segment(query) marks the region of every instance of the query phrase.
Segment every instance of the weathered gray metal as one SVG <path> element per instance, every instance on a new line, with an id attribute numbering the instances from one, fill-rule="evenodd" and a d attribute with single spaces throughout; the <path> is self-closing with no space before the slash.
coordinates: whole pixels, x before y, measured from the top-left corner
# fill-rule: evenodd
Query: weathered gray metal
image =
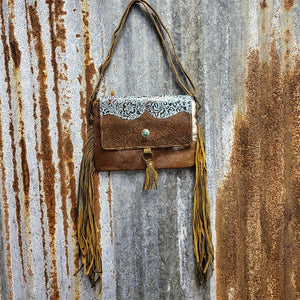
<path id="1" fill-rule="evenodd" d="M 249 169 L 245 163 L 254 159 L 247 152 L 237 155 L 239 149 L 248 149 L 240 138 L 242 127 L 248 132 L 257 131 L 257 136 L 272 143 L 265 131 L 260 130 L 265 121 L 276 113 L 266 110 L 253 121 L 248 114 L 256 98 L 264 105 L 274 94 L 271 88 L 255 98 L 258 86 L 264 91 L 264 85 L 253 79 L 257 54 L 259 53 L 257 72 L 265 82 L 280 67 L 280 80 L 270 82 L 270 87 L 287 86 L 284 76 L 294 83 L 299 73 L 300 3 L 292 0 L 261 1 L 257 0 L 242 1 L 200 0 L 193 1 L 153 0 L 151 4 L 157 9 L 171 34 L 180 58 L 196 84 L 200 101 L 205 103 L 200 114 L 200 122 L 205 129 L 213 230 L 215 226 L 216 201 L 217 241 L 216 247 L 217 283 L 214 275 L 206 287 L 199 287 L 195 279 L 191 221 L 192 205 L 193 169 L 159 171 L 159 190 L 144 193 L 141 189 L 144 175 L 143 171 L 102 173 L 95 177 L 97 217 L 101 231 L 101 243 L 103 258 L 103 299 L 232 299 L 266 297 L 272 299 L 293 299 L 295 288 L 292 283 L 295 266 L 294 255 L 292 257 L 296 191 L 289 198 L 268 190 L 273 182 L 265 180 L 263 189 L 250 202 L 237 192 L 254 186 L 245 181 L 233 189 L 227 176 L 239 182 L 235 169 L 244 177 L 260 174 L 260 179 L 277 177 L 262 170 L 272 166 L 262 163 L 260 168 Z M 98 299 L 101 295 L 92 289 L 86 277 L 81 272 L 76 276 L 72 276 L 78 268 L 76 237 L 76 189 L 83 144 L 86 138 L 85 127 L 86 98 L 92 91 L 98 67 L 104 59 L 109 47 L 112 33 L 127 3 L 121 0 L 41 1 L 0 0 L 0 191 L 1 199 L 0 214 L 1 230 L 0 247 L 1 295 L 3 299 Z M 135 7 L 129 18 L 101 87 L 101 95 L 147 95 L 182 94 L 155 33 L 145 13 Z M 287 121 L 279 124 L 286 129 L 278 143 L 284 150 L 278 155 L 286 162 L 278 170 L 284 169 L 285 175 L 276 183 L 283 191 L 292 189 L 288 176 L 296 187 L 297 179 L 297 120 L 296 113 L 288 104 L 290 110 L 279 109 Z M 299 92 L 289 95 L 284 91 L 293 90 L 290 86 L 275 93 L 278 99 L 293 99 L 292 103 L 299 103 Z M 277 256 L 270 250 L 271 261 L 262 253 L 274 243 L 282 253 Z M 270 243 L 261 238 L 261 227 L 265 234 L 273 237 Z M 256 220 L 271 220 L 264 228 L 257 225 Z M 271 273 L 277 258 L 280 273 Z M 267 160 L 270 149 L 262 146 L 261 150 Z M 278 227 L 281 235 L 286 232 L 286 240 L 278 237 Z M 230 235 L 237 227 L 239 231 L 237 237 Z M 271 223 L 282 215 L 282 223 Z M 286 286 L 286 291 L 282 292 L 281 280 Z M 289 152 L 288 139 L 294 150 Z M 271 212 L 265 208 L 270 201 Z M 266 66 L 268 71 L 266 76 L 262 71 Z M 276 207 L 272 198 L 280 204 Z M 292 245 L 287 250 L 283 245 Z M 262 274 L 255 277 L 254 271 Z"/>

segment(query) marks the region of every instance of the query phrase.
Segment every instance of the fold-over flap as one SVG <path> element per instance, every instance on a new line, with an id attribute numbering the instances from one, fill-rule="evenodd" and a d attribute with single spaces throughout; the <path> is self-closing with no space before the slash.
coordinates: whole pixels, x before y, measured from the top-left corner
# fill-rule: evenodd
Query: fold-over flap
<path id="1" fill-rule="evenodd" d="M 189 146 L 192 142 L 193 135 L 192 116 L 194 105 L 194 100 L 189 96 L 164 96 L 160 97 L 115 97 L 100 99 L 100 124 L 102 148 L 106 150 L 115 150 L 134 149 L 150 147 L 152 148 L 183 147 Z"/>

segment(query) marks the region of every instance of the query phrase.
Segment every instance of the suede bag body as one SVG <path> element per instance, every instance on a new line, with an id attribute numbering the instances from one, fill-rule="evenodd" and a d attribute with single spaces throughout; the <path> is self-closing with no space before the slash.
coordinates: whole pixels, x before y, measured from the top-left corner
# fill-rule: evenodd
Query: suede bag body
<path id="1" fill-rule="evenodd" d="M 158 119 L 146 112 L 136 119 L 129 120 L 110 115 L 100 116 L 100 99 L 94 102 L 93 110 L 94 120 L 94 142 L 95 154 L 94 158 L 96 171 L 134 170 L 145 169 L 146 165 L 142 155 L 144 148 L 151 148 L 153 155 L 153 161 L 156 169 L 177 168 L 191 167 L 195 165 L 195 157 L 196 143 L 193 139 L 192 129 L 195 118 L 191 113 L 184 112 L 180 112 L 170 117 L 163 119 Z M 144 138 L 140 132 L 145 128 L 149 129 L 150 134 L 149 138 Z M 126 102 L 125 96 L 123 101 Z"/>

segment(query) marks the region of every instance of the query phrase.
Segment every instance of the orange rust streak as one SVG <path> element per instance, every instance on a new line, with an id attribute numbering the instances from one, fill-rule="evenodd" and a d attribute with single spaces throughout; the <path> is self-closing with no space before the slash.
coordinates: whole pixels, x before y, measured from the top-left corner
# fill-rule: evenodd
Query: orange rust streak
<path id="1" fill-rule="evenodd" d="M 45 263 L 44 266 L 44 272 L 45 280 L 46 294 L 48 298 L 48 293 L 47 289 L 49 280 L 47 269 L 48 264 L 47 259 L 48 254 L 46 248 L 45 234 L 44 217 L 44 208 L 43 210 L 44 204 L 44 196 L 41 192 L 42 189 L 41 184 L 42 180 L 42 176 L 40 168 L 40 161 L 41 163 L 40 155 L 37 155 L 38 167 L 39 188 L 40 194 L 40 206 L 41 216 L 40 220 L 41 222 L 42 242 L 43 254 Z M 35 133 L 35 149 L 36 153 L 39 153 L 38 132 L 37 124 L 36 121 L 34 127 Z M 37 120 L 37 100 L 34 94 L 33 93 L 34 112 L 34 116 L 35 120 Z"/>
<path id="2" fill-rule="evenodd" d="M 300 80 L 300 59 L 298 59 L 295 66 L 294 72 L 289 73 L 288 76 L 290 84 L 285 87 L 287 91 L 287 97 L 285 97 L 285 101 L 290 103 L 291 119 L 291 128 L 293 128 L 291 142 L 291 153 L 290 186 L 289 190 L 291 191 L 288 198 L 286 213 L 287 222 L 286 227 L 286 247 L 289 251 L 289 255 L 287 258 L 287 263 L 289 267 L 286 271 L 286 276 L 285 278 L 288 283 L 288 299 L 296 299 L 298 290 L 298 296 L 299 298 L 300 284 L 300 280 L 296 280 L 300 278 L 300 271 L 299 267 L 300 263 L 300 256 L 294 254 L 299 252 L 299 248 L 297 246 L 300 239 L 299 224 L 299 217 L 300 205 L 299 201 L 300 189 L 300 160 L 299 156 L 300 150 L 300 128 L 299 124 L 300 108 L 300 88 L 299 84 Z"/>
<path id="3" fill-rule="evenodd" d="M 264 0 L 260 2 L 260 8 L 264 9 L 264 8 L 268 7 L 266 1 L 267 0 Z"/>
<path id="4" fill-rule="evenodd" d="M 6 244 L 6 270 L 9 282 L 12 282 L 11 256 L 11 252 L 9 240 L 10 240 L 10 235 L 9 214 L 9 207 L 7 193 L 5 185 L 6 179 L 6 170 L 5 166 L 3 162 L 4 161 L 3 150 L 2 122 L 1 117 L 1 106 L 2 102 L 0 98 L 0 158 L 1 180 L 1 189 L 2 199 L 4 214 L 5 232 Z M 10 291 L 10 298 L 12 298 L 12 291 Z M 2 6 L 1 9 L 2 11 Z"/>
<path id="5" fill-rule="evenodd" d="M 15 193 L 16 213 L 16 217 L 18 225 L 18 240 L 22 270 L 22 274 L 25 283 L 26 281 L 25 270 L 24 266 L 23 247 L 22 237 L 21 214 L 21 204 L 19 194 L 20 190 L 19 189 L 18 173 L 17 171 L 18 169 L 16 160 L 17 154 L 15 142 L 15 129 L 14 131 L 12 113 L 10 117 L 9 128 L 9 133 L 11 137 L 11 144 L 13 160 L 13 181 L 12 185 Z M 5 32 L 5 27 L 3 9 L 3 4 L 1 0 L 1 22 L 2 28 L 1 37 L 3 45 L 4 52 L 5 70 L 6 75 L 7 89 L 9 100 L 9 108 L 10 112 L 13 112 L 12 107 L 12 95 L 11 80 L 9 70 L 9 63 L 10 53 Z M 11 32 L 12 27 L 12 23 L 10 23 L 9 30 L 9 41 L 13 50 L 11 51 L 15 52 L 13 55 L 16 61 L 17 65 L 19 62 L 17 58 L 18 55 L 16 54 L 18 50 L 16 49 L 17 45 L 15 38 L 12 38 L 13 34 Z"/>
<path id="6" fill-rule="evenodd" d="M 13 60 L 15 68 L 18 69 L 20 65 L 21 56 L 21 52 L 19 48 L 19 44 L 14 34 L 14 26 L 12 22 L 9 22 L 9 41 L 11 53 L 11 56 Z"/>
<path id="7" fill-rule="evenodd" d="M 84 96 L 84 92 L 82 91 L 80 91 L 80 100 L 81 112 L 80 116 L 82 121 L 81 130 L 81 135 L 83 142 L 82 152 L 84 151 L 84 147 L 86 140 L 87 131 L 86 112 L 86 100 Z"/>
<path id="8" fill-rule="evenodd" d="M 40 200 L 41 220 L 42 242 L 43 253 L 44 261 L 45 261 L 44 268 L 45 284 L 47 297 L 48 297 L 47 288 L 48 284 L 47 263 L 47 252 L 45 244 L 45 237 L 44 218 L 43 201 L 43 197 L 40 192 Z M 33 97 L 33 115 L 35 122 L 34 122 L 35 144 L 35 149 L 36 153 L 39 153 L 38 136 L 37 124 L 36 121 L 38 117 L 37 116 L 37 100 L 34 94 L 33 93 L 32 99 Z M 32 44 L 31 34 L 32 34 L 29 27 L 30 22 L 29 19 L 29 15 L 27 1 L 25 0 L 25 6 L 27 34 L 28 45 Z M 40 166 L 40 161 L 39 157 L 37 157 L 38 165 L 38 170 L 39 188 L 39 192 L 42 190 L 41 185 L 41 179 L 42 181 Z M 29 46 L 30 55 L 33 56 L 32 50 Z M 31 73 L 34 74 L 33 71 L 33 67 L 31 63 Z"/>
<path id="9" fill-rule="evenodd" d="M 294 0 L 284 0 L 284 8 L 288 11 L 289 11 L 293 8 L 294 4 Z"/>
<path id="10" fill-rule="evenodd" d="M 285 126 L 285 135 L 284 139 L 285 145 L 285 173 L 286 183 L 285 187 L 286 191 L 286 196 L 285 213 L 287 221 L 285 224 L 285 240 L 287 252 L 284 263 L 287 267 L 285 269 L 284 279 L 287 283 L 286 294 L 286 299 L 296 299 L 297 297 L 296 291 L 300 291 L 300 282 L 295 278 L 299 278 L 300 274 L 299 265 L 299 256 L 293 255 L 298 252 L 297 242 L 300 236 L 299 231 L 297 237 L 297 226 L 298 222 L 295 217 L 300 210 L 299 203 L 294 199 L 299 199 L 300 191 L 300 128 L 299 124 L 300 108 L 300 88 L 299 84 L 300 80 L 300 61 L 299 57 L 295 61 L 295 65 L 294 69 L 291 68 L 290 59 L 290 52 L 291 33 L 289 29 L 284 32 L 285 52 L 284 58 L 285 62 L 285 67 L 283 75 L 287 80 L 283 83 L 283 89 L 284 93 L 283 98 L 285 110 L 284 122 Z"/>
<path id="11" fill-rule="evenodd" d="M 75 168 L 74 161 L 73 157 L 74 149 L 70 134 L 71 133 L 67 132 L 65 133 L 64 146 L 64 156 L 66 161 L 68 173 L 68 188 L 70 196 L 71 204 L 71 209 L 70 214 L 72 221 L 73 232 L 76 233 L 77 231 L 77 200 L 76 187 Z M 69 106 L 65 112 L 64 111 L 63 117 L 68 123 L 71 118 L 71 112 Z M 77 261 L 75 268 L 78 270 L 79 266 Z"/>
<path id="12" fill-rule="evenodd" d="M 19 142 L 19 146 L 21 150 L 21 167 L 22 173 L 23 189 L 25 198 L 24 200 L 24 204 L 27 218 L 29 219 L 30 217 L 30 205 L 29 196 L 30 184 L 30 180 L 29 169 L 27 159 L 27 149 L 24 134 L 24 128 L 25 127 L 21 126 L 21 138 Z"/>
<path id="13" fill-rule="evenodd" d="M 300 70 L 299 57 L 294 57 L 296 64 L 294 70 L 282 70 L 280 57 L 274 40 L 267 61 L 260 61 L 258 51 L 251 52 L 248 59 L 248 72 L 246 85 L 247 93 L 247 112 L 245 116 L 237 115 L 235 119 L 234 138 L 231 161 L 231 172 L 226 178 L 222 187 L 218 191 L 216 210 L 216 229 L 217 247 L 216 251 L 217 299 L 296 299 L 296 292 L 299 288 L 299 283 L 295 284 L 295 279 L 299 274 L 296 241 L 296 224 L 298 207 L 297 202 L 300 196 L 299 125 L 300 109 L 299 76 Z"/>
<path id="14" fill-rule="evenodd" d="M 88 100 L 93 90 L 93 77 L 96 73 L 95 66 L 90 55 L 90 45 L 89 24 L 89 20 L 88 1 L 82 0 L 83 6 L 86 8 L 82 12 L 83 31 L 84 53 L 85 57 L 84 62 L 84 76 L 86 88 L 85 89 L 85 99 L 82 95 L 80 103 L 82 112 L 81 113 L 82 123 L 82 127 L 81 132 L 85 134 L 82 135 L 83 143 L 85 143 L 86 139 L 86 130 L 87 126 L 86 119 L 86 112 L 88 104 Z"/>
<path id="15" fill-rule="evenodd" d="M 65 247 L 66 265 L 67 275 L 69 275 L 68 242 L 68 231 L 69 225 L 68 220 L 67 205 L 68 187 L 66 183 L 66 160 L 65 156 L 66 146 L 64 138 L 65 134 L 62 127 L 61 116 L 61 110 L 60 103 L 61 101 L 59 93 L 59 80 L 67 80 L 66 76 L 58 70 L 58 65 L 56 55 L 57 47 L 63 54 L 65 51 L 66 30 L 64 24 L 64 19 L 61 17 L 67 13 L 64 10 L 64 1 L 54 1 L 50 0 L 45 2 L 47 3 L 49 8 L 49 21 L 50 25 L 51 47 L 51 60 L 54 76 L 54 90 L 56 102 L 56 108 L 58 139 L 58 150 L 57 150 L 59 161 L 58 167 L 60 174 L 60 191 L 62 204 L 61 208 L 63 215 L 63 224 L 65 240 Z M 54 295 L 58 296 L 60 291 L 56 290 Z M 55 255 L 54 251 L 52 255 Z"/>
<path id="16" fill-rule="evenodd" d="M 70 192 L 71 206 L 71 217 L 73 226 L 73 230 L 75 234 L 77 231 L 77 199 L 76 188 L 75 167 L 73 157 L 74 147 L 69 133 L 67 133 L 65 139 L 64 143 L 65 147 L 65 155 L 67 163 L 69 181 L 68 188 Z"/>
<path id="17" fill-rule="evenodd" d="M 67 122 L 65 123 L 69 123 L 69 122 L 71 119 L 71 110 L 69 106 L 64 112 L 62 116 L 62 118 Z"/>
<path id="18" fill-rule="evenodd" d="M 9 211 L 9 207 L 7 193 L 5 185 L 6 179 L 6 169 L 4 164 L 3 145 L 2 127 L 1 110 L 1 106 L 2 102 L 0 98 L 0 158 L 1 180 L 1 187 L 2 199 L 4 214 L 5 231 L 6 245 L 6 270 L 9 282 L 12 282 L 12 277 L 11 254 L 11 250 L 9 241 L 10 239 Z M 0 5 L 1 27 L 1 38 L 4 48 L 6 44 L 6 38 L 4 28 L 3 2 L 0 0 Z M 10 294 L 10 298 L 14 297 L 13 296 L 11 286 L 9 286 Z M 9 86 L 9 80 L 8 83 Z"/>
<path id="19" fill-rule="evenodd" d="M 56 209 L 55 192 L 55 169 L 52 160 L 53 153 L 52 149 L 49 125 L 49 114 L 50 114 L 46 92 L 47 88 L 47 83 L 46 85 L 47 78 L 44 48 L 41 37 L 41 27 L 37 11 L 36 6 L 29 6 L 29 12 L 32 29 L 32 34 L 36 44 L 34 46 L 38 61 L 38 74 L 37 79 L 39 86 L 39 103 L 40 109 L 41 131 L 41 150 L 39 156 L 42 162 L 43 168 L 43 186 L 45 198 L 45 203 L 47 207 L 47 212 L 49 231 L 51 241 L 50 242 L 50 248 L 55 252 L 55 240 L 56 224 L 55 213 Z M 51 277 L 52 281 L 51 290 L 54 296 L 59 296 L 58 289 L 56 260 L 52 258 L 51 265 Z M 43 204 L 41 203 L 41 209 Z"/>
<path id="20" fill-rule="evenodd" d="M 14 80 L 16 81 L 16 92 L 17 90 L 16 96 L 18 100 L 19 116 L 19 126 L 18 126 L 21 136 L 19 142 L 19 146 L 21 150 L 21 165 L 23 186 L 23 190 L 25 199 L 24 198 L 24 203 L 27 219 L 28 221 L 30 217 L 29 197 L 30 183 L 29 169 L 27 159 L 27 149 L 25 139 L 25 128 L 23 118 L 23 103 L 22 94 L 20 73 L 19 69 L 21 58 L 21 52 L 19 49 L 19 44 L 15 36 L 14 31 L 14 26 L 11 21 L 9 24 L 9 43 L 12 57 L 14 62 L 13 67 Z"/>

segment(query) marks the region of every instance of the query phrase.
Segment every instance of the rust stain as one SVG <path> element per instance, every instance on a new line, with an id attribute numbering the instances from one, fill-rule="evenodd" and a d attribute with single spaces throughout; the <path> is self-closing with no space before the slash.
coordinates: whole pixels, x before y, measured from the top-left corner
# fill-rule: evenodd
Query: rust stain
<path id="1" fill-rule="evenodd" d="M 3 148 L 2 124 L 1 115 L 1 106 L 2 102 L 0 98 L 0 158 L 1 180 L 1 184 L 2 202 L 4 213 L 5 232 L 6 246 L 6 267 L 8 279 L 9 282 L 12 282 L 11 256 L 11 252 L 9 240 L 10 240 L 10 235 L 9 214 L 9 207 L 6 186 L 5 188 L 6 176 L 6 170 L 5 166 L 3 162 L 4 161 Z M 12 300 L 12 290 L 10 290 L 10 297 Z M 1 7 L 1 12 L 2 10 L 2 5 Z"/>
<path id="2" fill-rule="evenodd" d="M 18 226 L 18 242 L 20 251 L 20 255 L 22 268 L 23 278 L 26 283 L 26 278 L 24 266 L 23 244 L 22 237 L 22 217 L 21 200 L 19 195 L 20 193 L 19 183 L 18 176 L 18 168 L 16 159 L 17 155 L 16 147 L 15 144 L 14 127 L 12 121 L 11 121 L 9 125 L 9 133 L 11 137 L 11 145 L 13 157 L 13 182 L 12 186 L 15 193 L 16 215 L 17 222 Z"/>
<path id="3" fill-rule="evenodd" d="M 30 222 L 30 201 L 29 197 L 30 185 L 30 177 L 28 164 L 27 157 L 27 150 L 25 134 L 25 127 L 23 119 L 24 119 L 23 104 L 23 100 L 21 88 L 21 81 L 19 71 L 18 69 L 14 69 L 15 77 L 16 82 L 17 80 L 17 88 L 18 92 L 17 99 L 18 97 L 19 115 L 19 121 L 18 126 L 20 134 L 19 146 L 20 150 L 21 168 L 22 181 L 22 185 L 24 196 L 25 219 L 25 223 L 29 228 Z M 30 232 L 28 232 L 29 237 Z"/>
<path id="4" fill-rule="evenodd" d="M 76 297 L 75 298 L 79 297 L 80 292 L 79 291 L 79 285 L 78 276 L 75 276 L 73 287 L 74 289 L 74 293 Z M 79 252 L 77 251 L 75 251 L 73 256 L 74 258 L 74 264 L 76 272 L 78 269 L 79 271 Z"/>
<path id="5" fill-rule="evenodd" d="M 18 232 L 18 243 L 19 247 L 23 279 L 25 283 L 26 281 L 26 277 L 24 267 L 23 243 L 22 238 L 22 221 L 21 206 L 21 202 L 19 194 L 20 193 L 17 168 L 16 155 L 17 157 L 16 150 L 15 142 L 14 129 L 13 124 L 11 119 L 9 126 L 9 133 L 11 137 L 11 146 L 13 158 L 13 181 L 12 185 L 15 195 L 16 214 L 16 218 L 18 226 L 17 230 Z"/>
<path id="6" fill-rule="evenodd" d="M 24 265 L 23 246 L 22 237 L 22 233 L 21 203 L 19 195 L 20 190 L 19 188 L 18 173 L 18 169 L 16 160 L 17 154 L 15 140 L 15 131 L 13 123 L 12 114 L 10 114 L 9 129 L 9 133 L 11 137 L 11 145 L 13 160 L 12 158 L 13 168 L 13 182 L 12 184 L 15 195 L 16 212 L 16 216 L 18 227 L 17 229 L 18 233 L 18 243 L 19 247 L 23 279 L 26 283 L 26 278 Z M 1 28 L 2 26 L 1 35 L 2 43 L 3 45 L 4 55 L 5 71 L 6 75 L 7 91 L 9 99 L 9 109 L 12 113 L 12 95 L 11 80 L 9 70 L 9 62 L 10 56 L 9 47 L 7 43 L 7 38 L 5 32 L 5 26 L 3 10 L 3 1 L 0 2 L 1 6 Z M 13 32 L 9 32 L 9 36 L 12 40 L 9 41 L 12 47 L 16 47 L 15 40 Z M 16 60 L 15 64 L 20 64 L 16 56 L 14 57 Z M 10 31 L 14 28 L 11 24 L 8 31 Z M 12 52 L 16 49 L 13 49 Z"/>
<path id="7" fill-rule="evenodd" d="M 21 52 L 19 49 L 19 44 L 15 36 L 15 32 L 14 25 L 11 20 L 9 23 L 9 42 L 11 53 L 12 58 L 14 63 L 13 66 L 13 72 L 14 76 L 13 79 L 15 83 L 16 87 L 15 86 L 16 91 L 15 96 L 18 100 L 19 116 L 19 122 L 18 126 L 19 130 L 21 136 L 19 141 L 19 145 L 21 152 L 21 162 L 22 178 L 24 197 L 24 203 L 26 214 L 26 220 L 27 226 L 29 223 L 30 215 L 29 200 L 30 180 L 28 164 L 27 159 L 27 149 L 25 139 L 25 127 L 24 123 L 23 102 L 22 93 L 20 72 L 19 68 L 21 60 Z M 14 8 L 11 3 L 11 7 L 10 16 L 12 21 L 14 12 L 13 14 Z"/>
<path id="8" fill-rule="evenodd" d="M 19 44 L 14 34 L 14 26 L 12 22 L 9 22 L 9 43 L 11 51 L 11 55 L 14 63 L 15 68 L 19 68 L 20 64 L 21 56 L 21 52 L 19 48 Z"/>
<path id="9" fill-rule="evenodd" d="M 47 252 L 45 242 L 45 235 L 44 220 L 43 199 L 41 192 L 42 189 L 41 184 L 42 179 L 41 172 L 39 164 L 40 164 L 40 159 L 38 159 L 38 172 L 40 199 L 40 205 L 41 215 L 40 222 L 41 220 L 42 241 L 42 245 L 44 261 L 45 261 L 44 268 L 45 285 L 46 289 L 46 295 L 48 298 L 48 294 L 47 289 L 49 278 L 48 280 L 47 267 Z M 35 122 L 34 123 L 35 145 L 35 149 L 36 153 L 39 153 L 38 134 L 37 122 L 36 121 L 38 119 L 37 114 L 37 101 L 34 92 L 32 96 L 33 100 L 33 115 Z M 25 0 L 25 5 L 26 9 L 25 11 L 26 17 L 27 37 L 28 45 L 32 44 L 31 34 L 29 18 L 29 13 L 28 8 L 27 1 Z M 34 74 L 32 63 L 31 65 L 31 74 Z M 30 55 L 33 56 L 32 50 L 29 46 Z"/>
<path id="10" fill-rule="evenodd" d="M 286 248 L 286 255 L 284 260 L 285 268 L 284 280 L 288 283 L 286 295 L 288 299 L 294 299 L 299 298 L 300 282 L 296 279 L 300 277 L 299 263 L 299 247 L 297 247 L 297 241 L 299 241 L 299 233 L 297 229 L 299 224 L 298 213 L 300 210 L 299 204 L 300 192 L 300 160 L 299 156 L 300 150 L 300 128 L 299 124 L 300 108 L 300 56 L 296 57 L 294 66 L 290 63 L 293 59 L 290 49 L 291 33 L 288 29 L 285 34 L 285 65 L 283 75 L 286 79 L 283 83 L 283 87 L 285 104 L 285 174 L 286 181 L 285 188 L 286 201 L 285 206 L 285 217 L 287 221 L 284 228 Z"/>
<path id="11" fill-rule="evenodd" d="M 67 107 L 62 116 L 62 117 L 67 123 L 72 119 L 71 115 L 71 111 L 70 107 Z"/>
<path id="12" fill-rule="evenodd" d="M 264 9 L 264 8 L 268 7 L 267 2 L 266 4 L 266 0 L 264 0 L 260 2 L 260 8 Z"/>
<path id="13" fill-rule="evenodd" d="M 55 194 L 55 168 L 52 159 L 53 154 L 49 126 L 49 114 L 50 114 L 46 92 L 47 88 L 47 73 L 44 47 L 42 42 L 41 35 L 42 30 L 39 19 L 36 4 L 29 6 L 29 13 L 32 30 L 31 33 L 35 42 L 34 47 L 38 62 L 38 70 L 37 81 L 39 85 L 38 92 L 39 90 L 39 100 L 41 129 L 40 133 L 41 137 L 41 144 L 38 153 L 38 160 L 41 160 L 43 167 L 43 174 L 38 174 L 43 178 L 44 202 L 42 201 L 43 197 L 40 197 L 41 205 L 41 213 L 43 217 L 43 204 L 46 204 L 50 239 L 50 249 L 55 252 L 55 240 L 56 224 L 55 211 L 56 207 Z M 57 269 L 56 260 L 52 258 L 51 263 L 51 281 L 52 279 L 51 289 L 52 295 L 59 297 L 57 277 Z M 46 252 L 45 247 L 45 233 L 42 232 L 43 238 L 44 256 Z M 48 276 L 45 268 L 45 274 L 46 286 L 48 290 Z"/>
<path id="14" fill-rule="evenodd" d="M 86 102 L 87 102 L 85 98 L 84 93 L 83 91 L 80 91 L 80 101 L 81 111 L 80 115 L 82 122 L 81 131 L 81 135 L 83 142 L 82 148 L 82 152 L 84 151 L 84 147 L 86 140 L 87 130 L 87 126 L 86 117 L 87 119 L 86 112 Z"/>
<path id="15" fill-rule="evenodd" d="M 86 119 L 86 113 L 88 105 L 88 100 L 93 90 L 93 77 L 96 73 L 96 70 L 90 54 L 90 46 L 89 23 L 89 6 L 88 1 L 82 0 L 83 9 L 82 10 L 83 35 L 84 51 L 85 58 L 84 61 L 84 70 L 85 90 L 85 94 L 80 96 L 81 100 L 80 101 L 81 108 L 82 128 L 81 130 L 83 142 L 85 145 L 86 137 L 86 130 L 87 126 Z"/>
<path id="16" fill-rule="evenodd" d="M 109 208 L 110 222 L 110 227 L 111 231 L 110 234 L 111 240 L 111 244 L 113 244 L 113 227 L 112 210 L 112 197 L 111 180 L 111 174 L 112 173 L 108 172 L 108 188 L 106 192 L 107 194 L 107 200 L 109 204 Z"/>
<path id="17" fill-rule="evenodd" d="M 73 232 L 77 233 L 77 202 L 76 187 L 75 168 L 73 156 L 74 150 L 73 144 L 69 132 L 67 132 L 64 143 L 65 147 L 65 155 L 67 163 L 68 175 L 68 181 L 69 179 L 68 188 L 70 193 L 71 207 L 71 216 L 73 228 Z M 79 268 L 79 264 L 74 267 Z"/>
<path id="18" fill-rule="evenodd" d="M 2 202 L 4 214 L 5 231 L 6 247 L 6 266 L 7 274 L 9 282 L 12 282 L 12 278 L 11 257 L 11 250 L 9 241 L 10 239 L 10 235 L 9 214 L 9 207 L 6 186 L 5 188 L 6 176 L 6 169 L 4 164 L 3 145 L 3 140 L 2 131 L 3 131 L 1 115 L 3 114 L 1 112 L 2 102 L 0 97 L 0 158 L 1 180 L 1 184 Z M 1 38 L 4 48 L 6 43 L 6 38 L 4 30 L 4 24 L 3 5 L 2 0 L 0 0 L 0 5 L 1 27 Z M 10 293 L 9 297 L 12 299 L 13 295 L 12 291 L 10 287 L 7 287 L 10 289 Z"/>
<path id="19" fill-rule="evenodd" d="M 58 48 L 58 46 L 63 54 L 66 50 L 65 46 L 66 34 L 66 29 L 64 25 L 64 21 L 63 16 L 67 14 L 67 13 L 64 9 L 65 1 L 61 0 L 56 1 L 54 0 L 45 0 L 48 5 L 49 9 L 49 14 L 50 12 L 49 18 L 51 30 L 51 39 L 54 47 L 52 48 Z M 52 38 L 55 36 L 55 39 Z"/>
<path id="20" fill-rule="evenodd" d="M 68 81 L 67 76 L 61 71 L 59 71 L 57 59 L 57 49 L 58 47 L 63 54 L 65 51 L 66 29 L 65 29 L 63 16 L 66 15 L 64 8 L 65 1 L 58 1 L 48 0 L 47 3 L 49 7 L 49 18 L 51 42 L 51 61 L 54 74 L 54 89 L 56 104 L 56 108 L 58 139 L 58 144 L 59 146 L 57 151 L 59 159 L 59 163 L 58 165 L 60 176 L 60 191 L 62 202 L 61 208 L 63 216 L 63 224 L 65 240 L 65 247 L 66 265 L 67 275 L 70 275 L 68 252 L 68 230 L 69 228 L 67 200 L 68 196 L 72 197 L 71 201 L 73 206 L 75 200 L 74 195 L 76 195 L 76 191 L 71 189 L 76 186 L 69 184 L 71 178 L 75 177 L 74 173 L 67 176 L 67 168 L 69 172 L 74 171 L 74 167 L 70 167 L 70 164 L 73 164 L 73 145 L 70 147 L 72 143 L 71 139 L 64 138 L 69 134 L 64 130 L 63 130 L 61 118 L 61 107 L 60 105 L 62 100 L 59 93 L 59 81 Z M 63 114 L 63 118 L 68 115 L 68 107 Z M 64 64 L 63 64 L 65 71 L 68 67 Z M 70 154 L 70 148 L 72 151 Z M 64 120 L 68 122 L 67 119 Z"/>
<path id="21" fill-rule="evenodd" d="M 62 73 L 56 74 L 60 77 L 57 78 L 61 81 L 68 81 L 68 77 L 64 74 Z M 65 98 L 67 98 L 66 95 Z"/>
<path id="22" fill-rule="evenodd" d="M 19 146 L 21 150 L 21 163 L 22 177 L 24 197 L 24 204 L 26 212 L 27 217 L 29 218 L 30 210 L 29 191 L 30 189 L 30 180 L 29 169 L 27 159 L 27 149 L 24 134 L 24 126 L 23 122 L 19 122 L 22 123 L 21 128 L 21 138 L 19 142 Z"/>
<path id="23" fill-rule="evenodd" d="M 48 293 L 47 289 L 49 280 L 47 269 L 48 264 L 47 259 L 48 254 L 46 248 L 46 240 L 45 236 L 46 236 L 45 232 L 44 215 L 44 208 L 43 210 L 44 202 L 44 196 L 41 192 L 42 188 L 41 184 L 42 180 L 42 176 L 41 171 L 39 165 L 38 166 L 39 190 L 40 192 L 40 207 L 41 215 L 40 219 L 41 223 L 41 230 L 43 254 L 45 263 L 44 266 L 44 272 L 45 280 L 46 294 L 48 298 Z M 36 153 L 39 153 L 39 147 L 38 130 L 37 123 L 35 122 L 34 126 L 35 136 L 35 149 Z M 37 100 L 34 94 L 33 95 L 33 113 L 35 120 L 37 120 Z M 40 164 L 41 160 L 39 155 L 37 159 L 39 164 Z"/>
<path id="24" fill-rule="evenodd" d="M 288 11 L 289 11 L 293 8 L 294 4 L 294 0 L 284 0 L 284 8 Z"/>
<path id="25" fill-rule="evenodd" d="M 248 72 L 246 85 L 247 95 L 247 112 L 245 116 L 237 113 L 234 129 L 235 133 L 231 161 L 231 171 L 218 191 L 216 211 L 217 245 L 216 253 L 217 293 L 217 299 L 296 299 L 300 284 L 294 279 L 299 278 L 299 256 L 297 256 L 297 214 L 299 210 L 298 201 L 300 197 L 300 128 L 299 124 L 300 110 L 300 57 L 292 57 L 295 63 L 293 68 L 288 69 L 282 66 L 280 56 L 274 39 L 269 54 L 269 58 L 261 60 L 259 51 L 253 50 L 248 58 Z"/>
<path id="26" fill-rule="evenodd" d="M 82 75 L 79 74 L 77 78 L 79 82 L 80 86 L 82 83 Z"/>
<path id="27" fill-rule="evenodd" d="M 27 264 L 27 270 L 29 274 L 29 276 L 33 277 L 34 275 L 34 274 L 31 268 L 31 264 Z"/>
<path id="28" fill-rule="evenodd" d="M 290 47 L 291 37 L 291 33 L 289 29 L 285 30 L 283 35 L 284 39 L 284 59 L 285 67 L 286 69 L 290 69 L 290 56 L 291 52 Z"/>

